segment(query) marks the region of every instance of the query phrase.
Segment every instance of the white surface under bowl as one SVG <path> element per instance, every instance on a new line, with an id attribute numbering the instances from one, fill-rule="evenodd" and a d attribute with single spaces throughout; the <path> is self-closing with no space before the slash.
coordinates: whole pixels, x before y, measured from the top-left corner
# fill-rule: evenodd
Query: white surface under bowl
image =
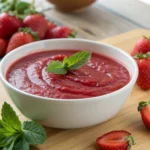
<path id="1" fill-rule="evenodd" d="M 2 82 L 10 96 L 13 101 L 20 111 L 27 117 L 31 119 L 35 120 L 48 127 L 63 128 L 67 129 L 72 128 L 77 128 L 86 127 L 98 124 L 103 122 L 111 118 L 119 112 L 130 94 L 133 87 L 136 81 L 138 74 L 138 69 L 136 63 L 132 57 L 125 52 L 118 48 L 105 44 L 88 40 L 74 39 L 59 39 L 55 40 L 49 40 L 32 43 L 24 46 L 20 47 L 6 55 L 2 60 L 0 66 L 0 77 Z M 74 49 L 85 50 L 102 54 L 112 57 L 121 62 L 126 66 L 129 71 L 131 75 L 131 81 L 127 85 L 120 89 L 112 93 L 101 96 L 91 98 L 81 99 L 73 99 L 69 100 L 65 99 L 59 99 L 47 98 L 34 95 L 26 93 L 16 88 L 9 84 L 5 78 L 5 75 L 8 67 L 15 61 L 24 56 L 34 52 L 38 52 L 40 50 L 58 50 L 62 49 L 63 50 L 70 49 Z"/>

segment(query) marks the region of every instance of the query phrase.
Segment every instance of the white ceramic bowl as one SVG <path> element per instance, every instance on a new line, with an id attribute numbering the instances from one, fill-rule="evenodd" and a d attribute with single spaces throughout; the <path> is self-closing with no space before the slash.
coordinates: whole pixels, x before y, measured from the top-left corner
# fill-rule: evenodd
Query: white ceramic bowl
<path id="1" fill-rule="evenodd" d="M 132 57 L 122 50 L 113 46 L 101 43 L 88 40 L 74 39 L 60 39 L 55 40 L 49 40 L 32 43 L 24 46 L 20 47 L 6 55 L 2 60 L 0 66 L 0 77 L 2 82 L 10 96 L 13 101 L 20 111 L 27 117 L 31 119 L 35 120 L 48 127 L 63 128 L 67 129 L 72 128 L 77 128 L 86 127 L 98 124 L 103 122 L 111 118 L 118 113 L 123 106 L 128 97 L 129 96 L 138 76 L 138 69 L 136 63 Z M 14 87 L 6 81 L 5 76 L 7 68 L 16 60 L 17 60 L 23 56 L 27 55 L 31 53 L 36 52 L 43 49 L 45 50 L 66 49 L 74 49 L 85 50 L 94 52 L 106 55 L 112 57 L 121 62 L 126 66 L 129 71 L 131 75 L 131 81 L 127 85 L 120 89 L 112 93 L 101 96 L 91 98 L 81 99 L 73 99 L 69 100 L 65 99 L 61 99 L 46 98 L 26 93 Z"/>

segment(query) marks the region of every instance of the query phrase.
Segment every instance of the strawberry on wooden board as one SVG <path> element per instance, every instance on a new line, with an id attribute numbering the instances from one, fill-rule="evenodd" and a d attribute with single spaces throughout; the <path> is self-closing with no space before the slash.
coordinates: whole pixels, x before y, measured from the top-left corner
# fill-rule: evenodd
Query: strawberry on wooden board
<path id="1" fill-rule="evenodd" d="M 137 85 L 143 89 L 145 90 L 149 90 L 150 88 L 150 52 L 149 52 L 145 54 L 143 54 L 141 53 L 134 56 L 134 57 L 136 60 L 138 65 L 139 71 L 139 75 L 137 81 Z"/>
<path id="2" fill-rule="evenodd" d="M 3 57 L 5 55 L 7 47 L 8 42 L 5 40 L 0 38 L 0 57 Z"/>
<path id="3" fill-rule="evenodd" d="M 138 111 L 140 111 L 143 122 L 145 126 L 149 129 L 150 129 L 150 102 L 146 102 L 142 101 L 143 102 L 140 102 L 138 107 Z"/>
<path id="4" fill-rule="evenodd" d="M 13 50 L 14 49 L 20 47 L 18 46 L 22 46 L 24 45 L 35 41 L 39 39 L 38 35 L 35 31 L 34 33 L 31 28 L 22 28 L 18 31 L 20 32 L 15 33 L 11 38 L 8 45 L 6 53 L 7 53 Z"/>
<path id="5" fill-rule="evenodd" d="M 62 38 L 75 38 L 76 34 L 71 28 L 64 26 L 58 26 L 60 27 L 56 27 L 51 30 L 50 29 L 46 35 L 46 39 Z"/>
<path id="6" fill-rule="evenodd" d="M 134 142 L 134 140 L 132 136 L 129 132 L 122 130 L 118 130 L 120 131 L 113 131 L 103 135 L 104 136 L 102 136 L 98 138 L 97 138 L 96 142 L 98 145 L 102 150 L 130 150 L 131 146 L 134 145 L 135 145 Z"/>
<path id="7" fill-rule="evenodd" d="M 33 15 L 28 15 L 24 20 L 23 22 L 25 27 L 30 27 L 33 31 L 38 33 L 41 40 L 42 39 L 44 38 L 46 33 L 48 29 L 48 23 L 44 16 L 43 16 L 40 14 L 31 14 Z"/>
<path id="8" fill-rule="evenodd" d="M 22 28 L 23 23 L 22 25 L 22 21 L 14 16 L 9 15 L 11 14 L 6 13 L 2 13 L 1 15 L 0 13 L 0 38 L 8 38 L 12 36 L 21 26 Z"/>
<path id="9" fill-rule="evenodd" d="M 143 53 L 144 54 L 148 52 L 150 52 L 150 37 L 145 37 L 144 35 L 144 37 L 137 41 L 132 51 L 131 52 L 132 57 L 133 56 L 139 53 Z"/>

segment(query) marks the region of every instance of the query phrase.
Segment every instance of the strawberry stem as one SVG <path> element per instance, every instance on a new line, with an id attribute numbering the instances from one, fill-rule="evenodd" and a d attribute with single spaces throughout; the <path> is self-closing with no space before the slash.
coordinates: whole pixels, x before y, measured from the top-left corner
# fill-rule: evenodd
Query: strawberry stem
<path id="1" fill-rule="evenodd" d="M 23 32 L 31 34 L 36 41 L 39 40 L 40 40 L 39 35 L 36 31 L 35 33 L 31 28 L 19 28 L 19 32 Z"/>
<path id="2" fill-rule="evenodd" d="M 134 139 L 133 139 L 132 135 L 131 135 L 127 137 L 127 140 L 129 144 L 128 149 L 129 150 L 130 150 L 133 145 L 135 145 Z"/>
<path id="3" fill-rule="evenodd" d="M 76 38 L 77 32 L 74 30 L 72 30 L 72 33 L 67 37 L 70 38 Z"/>
<path id="4" fill-rule="evenodd" d="M 143 36 L 144 38 L 148 40 L 149 43 L 150 41 L 150 37 Z"/>
<path id="5" fill-rule="evenodd" d="M 149 52 L 145 54 L 141 53 L 139 53 L 135 55 L 134 56 L 135 59 L 143 59 L 150 58 L 150 52 Z"/>
<path id="6" fill-rule="evenodd" d="M 140 111 L 145 107 L 149 105 L 150 105 L 150 101 L 148 102 L 143 101 L 141 102 L 140 102 L 138 107 L 138 111 Z"/>

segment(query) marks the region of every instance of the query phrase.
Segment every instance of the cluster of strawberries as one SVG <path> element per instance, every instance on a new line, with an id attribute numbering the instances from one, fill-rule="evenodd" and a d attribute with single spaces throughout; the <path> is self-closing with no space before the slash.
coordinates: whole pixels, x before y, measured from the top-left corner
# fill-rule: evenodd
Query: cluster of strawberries
<path id="1" fill-rule="evenodd" d="M 150 88 L 150 38 L 144 37 L 142 38 L 138 41 L 137 42 L 134 47 L 131 53 L 131 54 L 135 59 L 138 65 L 139 69 L 139 74 L 138 78 L 137 83 L 138 86 L 145 90 L 149 90 Z"/>
<path id="2" fill-rule="evenodd" d="M 139 74 L 137 82 L 137 85 L 141 88 L 145 90 L 149 90 L 150 88 L 150 38 L 144 37 L 137 41 L 132 51 L 131 50 L 131 54 L 135 59 L 138 65 L 139 69 Z M 134 145 L 134 141 L 132 136 L 129 132 L 122 130 L 118 130 L 120 131 L 113 131 L 106 134 L 105 134 L 97 139 L 96 142 L 101 149 L 104 150 L 130 150 L 131 146 Z M 138 110 L 141 114 L 142 119 L 145 126 L 149 129 L 150 129 L 150 102 L 145 102 L 143 101 L 139 103 Z"/>
<path id="3" fill-rule="evenodd" d="M 10 11 L 4 11 L 0 13 L 0 57 L 4 56 L 6 54 L 16 48 L 23 45 L 39 40 L 49 39 L 58 38 L 66 38 L 70 37 L 74 38 L 75 37 L 75 33 L 71 28 L 64 26 L 55 26 L 57 25 L 53 23 L 48 21 L 43 14 L 39 13 L 36 11 L 27 14 L 26 17 L 24 14 L 24 17 L 20 17 L 17 13 L 17 15 L 13 13 Z M 26 4 L 22 3 L 20 4 L 23 6 Z"/>

